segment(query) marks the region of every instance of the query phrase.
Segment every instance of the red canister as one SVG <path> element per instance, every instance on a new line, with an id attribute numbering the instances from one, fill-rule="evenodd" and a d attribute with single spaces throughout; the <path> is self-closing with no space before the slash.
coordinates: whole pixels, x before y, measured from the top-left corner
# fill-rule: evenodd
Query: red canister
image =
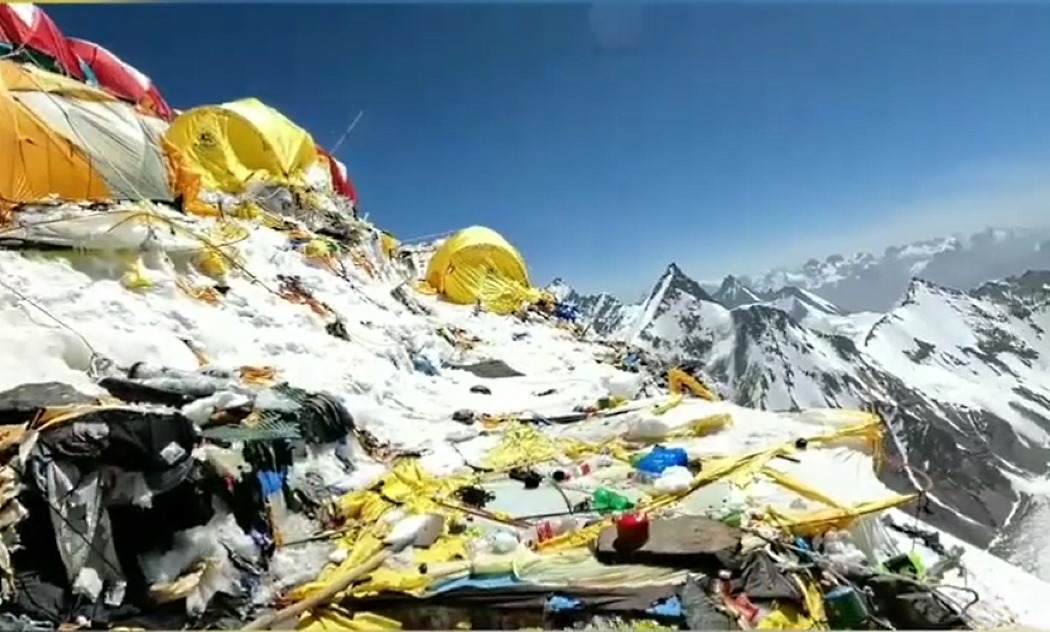
<path id="1" fill-rule="evenodd" d="M 632 550 L 640 548 L 645 545 L 648 540 L 650 523 L 649 518 L 643 513 L 632 513 L 619 516 L 615 521 L 617 537 L 615 544 L 616 548 Z"/>

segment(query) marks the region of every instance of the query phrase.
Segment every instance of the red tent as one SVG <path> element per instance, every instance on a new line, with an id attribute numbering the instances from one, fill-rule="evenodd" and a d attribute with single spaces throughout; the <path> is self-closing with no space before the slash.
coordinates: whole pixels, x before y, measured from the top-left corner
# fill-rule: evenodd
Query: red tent
<path id="1" fill-rule="evenodd" d="M 356 190 L 351 180 L 348 175 L 345 165 L 332 156 L 321 147 L 317 147 L 317 153 L 326 160 L 329 166 L 329 170 L 333 188 L 337 193 L 349 199 L 357 206 L 358 200 Z"/>
<path id="2" fill-rule="evenodd" d="M 54 60 L 59 70 L 79 80 L 84 80 L 85 76 L 78 59 L 68 44 L 65 37 L 54 22 L 40 8 L 28 3 L 0 4 L 0 42 L 6 43 L 16 50 L 22 48 L 43 54 Z"/>
<path id="3" fill-rule="evenodd" d="M 121 99 L 136 104 L 166 120 L 170 120 L 174 117 L 171 109 L 148 77 L 141 72 L 98 44 L 71 37 L 68 41 L 71 50 L 90 67 L 101 87 L 108 92 Z"/>

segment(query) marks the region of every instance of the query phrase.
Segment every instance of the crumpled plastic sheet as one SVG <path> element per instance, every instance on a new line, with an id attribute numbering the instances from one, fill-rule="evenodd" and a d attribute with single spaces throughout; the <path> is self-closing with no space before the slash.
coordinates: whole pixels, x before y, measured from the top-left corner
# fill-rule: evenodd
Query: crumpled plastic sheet
<path id="1" fill-rule="evenodd" d="M 145 576 L 152 585 L 172 582 L 202 562 L 206 563 L 205 569 L 199 580 L 186 597 L 187 612 L 191 615 L 198 615 L 204 612 L 213 597 L 220 592 L 234 596 L 242 594 L 243 572 L 231 558 L 231 553 L 248 562 L 255 563 L 259 558 L 259 551 L 251 538 L 241 530 L 230 513 L 217 513 L 208 524 L 176 533 L 172 549 L 162 554 L 147 554 L 140 557 L 140 565 Z"/>
<path id="2" fill-rule="evenodd" d="M 255 604 L 268 604 L 273 602 L 275 598 L 289 589 L 315 580 L 327 564 L 336 548 L 335 542 L 331 540 L 310 541 L 278 548 L 270 562 L 269 569 L 253 599 Z M 305 517 L 297 514 L 290 514 L 281 527 L 287 541 L 291 542 L 310 537 L 316 530 L 316 525 Z"/>

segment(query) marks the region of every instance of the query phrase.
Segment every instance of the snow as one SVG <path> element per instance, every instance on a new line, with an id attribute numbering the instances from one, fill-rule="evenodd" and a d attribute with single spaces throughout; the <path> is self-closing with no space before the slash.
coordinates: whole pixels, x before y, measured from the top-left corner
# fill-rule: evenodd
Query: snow
<path id="1" fill-rule="evenodd" d="M 24 255 L 0 251 L 0 282 L 6 290 L 0 298 L 0 341 L 7 352 L 0 359 L 0 390 L 33 381 L 62 381 L 87 391 L 98 391 L 86 374 L 93 351 L 126 366 L 136 362 L 193 369 L 197 361 L 187 342 L 219 366 L 262 365 L 277 367 L 280 378 L 302 388 L 327 390 L 340 395 L 358 422 L 384 442 L 424 451 L 423 466 L 437 474 L 448 474 L 485 453 L 498 438 L 481 436 L 450 418 L 454 410 L 466 408 L 485 413 L 562 413 L 610 394 L 637 394 L 639 380 L 595 359 L 605 347 L 578 340 L 562 328 L 475 312 L 408 289 L 408 293 L 432 312 L 418 316 L 390 293 L 406 279 L 386 263 L 373 261 L 384 272 L 374 280 L 347 259 L 347 279 L 306 261 L 281 232 L 254 226 L 236 247 L 246 274 L 231 274 L 226 282 L 230 290 L 217 306 L 190 298 L 175 285 L 175 274 L 203 283 L 178 253 L 185 243 L 164 242 L 153 230 L 130 231 L 124 238 L 156 256 L 142 258 L 152 287 L 136 292 L 121 287 L 119 269 L 103 264 L 107 256 L 89 253 Z M 844 425 L 842 415 L 824 411 L 784 414 L 756 411 L 729 404 L 689 400 L 658 418 L 647 406 L 663 401 L 657 397 L 630 414 L 551 428 L 551 434 L 595 441 L 625 433 L 645 422 L 676 428 L 712 414 L 730 413 L 735 423 L 715 435 L 677 443 L 696 456 L 736 454 L 765 448 Z M 1038 625 L 1050 620 L 1050 605 L 1042 605 L 1050 586 L 986 553 L 969 548 L 964 559 L 973 572 L 969 580 L 997 610 L 985 613 L 989 619 Z M 857 451 L 841 449 L 815 451 L 800 464 L 775 465 L 845 503 L 892 495 L 872 472 L 871 458 Z M 305 306 L 288 302 L 276 294 L 277 275 L 292 275 L 345 320 L 349 342 L 328 336 L 320 319 Z M 499 358 L 523 374 L 520 378 L 482 379 L 464 371 L 441 368 L 432 376 L 413 370 L 412 353 L 425 354 L 436 366 Z M 69 226 L 69 237 L 82 238 L 89 225 L 112 241 L 122 238 L 103 220 Z M 704 325 L 726 331 L 732 326 L 729 311 L 710 302 Z M 678 314 L 673 307 L 652 322 L 660 334 L 677 340 Z M 438 330 L 457 327 L 478 340 L 470 350 L 455 347 Z M 644 308 L 643 324 L 652 321 L 670 282 L 669 276 Z M 377 463 L 354 472 L 352 486 L 366 487 L 383 469 Z M 185 228 L 198 234 L 214 234 L 214 221 L 180 219 Z M 928 336 L 962 336 L 949 323 L 935 320 Z M 754 494 L 770 502 L 782 502 L 772 488 L 758 487 Z M 888 331 L 874 346 L 898 341 Z M 472 393 L 471 386 L 486 385 L 492 394 Z M 803 366 L 803 358 L 791 357 L 787 366 Z M 835 357 L 831 347 L 818 349 L 821 356 Z M 48 228 L 61 240 L 61 223 Z"/>
<path id="2" fill-rule="evenodd" d="M 1040 392 L 1050 394 L 1050 375 L 1045 358 L 1050 357 L 1050 342 L 1038 331 L 1015 317 L 1002 307 L 922 282 L 914 282 L 908 299 L 874 326 L 865 344 L 865 350 L 881 364 L 896 375 L 907 376 L 908 384 L 922 390 L 933 398 L 988 411 L 1008 420 L 1021 436 L 1038 445 L 1050 441 L 1050 433 L 1013 407 L 1009 395 L 1019 383 Z M 1038 351 L 1041 358 L 1030 366 L 1011 353 L 1002 353 L 997 357 L 1011 372 L 1006 372 L 984 361 L 974 361 L 972 354 L 981 344 L 976 332 L 995 323 L 1028 348 Z M 933 351 L 923 361 L 915 361 L 904 352 L 920 353 L 925 345 L 933 345 Z"/>

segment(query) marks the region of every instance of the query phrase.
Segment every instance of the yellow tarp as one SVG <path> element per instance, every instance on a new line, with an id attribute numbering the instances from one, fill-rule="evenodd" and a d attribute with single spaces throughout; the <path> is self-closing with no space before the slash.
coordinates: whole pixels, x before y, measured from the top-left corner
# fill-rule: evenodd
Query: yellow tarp
<path id="1" fill-rule="evenodd" d="M 539 291 L 531 287 L 527 267 L 521 255 L 498 233 L 485 227 L 475 226 L 462 230 L 445 241 L 432 257 L 427 268 L 426 283 L 450 302 L 463 305 L 476 304 L 479 300 L 485 309 L 494 313 L 504 314 L 516 311 L 522 302 L 535 300 L 539 295 Z"/>
<path id="2" fill-rule="evenodd" d="M 625 582 L 638 586 L 665 580 L 679 571 L 626 566 L 602 567 L 585 547 L 612 520 L 611 516 L 594 525 L 542 543 L 539 556 L 519 553 L 473 557 L 468 553 L 467 542 L 478 534 L 471 529 L 453 536 L 449 527 L 432 547 L 413 551 L 411 563 L 375 569 L 344 593 L 362 597 L 391 591 L 421 597 L 435 582 L 464 576 L 513 572 L 523 580 L 555 585 L 583 584 L 591 586 Z M 385 519 L 395 508 L 407 514 L 438 513 L 463 524 L 464 511 L 455 509 L 454 491 L 466 484 L 479 484 L 478 474 L 439 479 L 425 472 L 417 460 L 402 460 L 370 490 L 349 494 L 338 502 L 343 516 L 358 528 L 349 530 L 339 545 L 349 553 L 341 564 L 328 566 L 314 582 L 295 588 L 286 597 L 291 601 L 303 600 L 366 561 L 382 549 L 382 540 L 394 523 Z M 760 475 L 806 498 L 829 506 L 804 515 L 790 517 L 767 508 L 766 521 L 790 532 L 813 534 L 832 528 L 845 528 L 860 516 L 898 506 L 916 498 L 914 494 L 846 506 L 769 466 L 777 456 L 801 453 L 792 442 L 738 456 L 708 460 L 688 491 L 643 500 L 639 510 L 649 512 L 671 505 L 698 488 L 721 479 L 744 488 Z M 617 453 L 624 451 L 616 439 L 594 445 L 568 439 L 554 440 L 531 427 L 512 425 L 499 445 L 487 455 L 486 465 L 499 469 L 526 461 L 539 462 L 559 454 L 572 458 L 599 452 Z M 873 454 L 881 439 L 882 425 L 875 416 L 859 413 L 852 417 L 859 423 L 809 439 L 810 446 L 839 444 L 844 440 Z M 802 583 L 808 616 L 779 607 L 765 629 L 821 629 L 826 626 L 820 594 L 812 584 Z M 363 613 L 352 615 L 330 606 L 303 616 L 299 629 L 318 630 L 332 625 L 355 629 L 394 626 L 394 622 Z M 702 419 L 690 426 L 699 435 L 710 424 Z M 426 564 L 427 572 L 422 574 L 417 565 Z"/>
<path id="3" fill-rule="evenodd" d="M 307 169 L 318 161 L 316 146 L 310 134 L 280 113 L 254 98 L 249 98 L 216 106 L 204 106 L 182 113 L 173 121 L 166 134 L 167 140 L 180 150 L 201 178 L 205 188 L 235 193 L 243 191 L 247 183 L 260 180 L 283 184 L 300 185 Z"/>
<path id="4" fill-rule="evenodd" d="M 171 184 L 171 166 L 165 154 L 160 134 L 146 123 L 133 107 L 88 86 L 52 73 L 0 59 L 0 156 L 0 215 L 22 204 L 43 202 L 52 199 L 77 202 L 106 202 L 118 200 L 175 200 Z"/>

